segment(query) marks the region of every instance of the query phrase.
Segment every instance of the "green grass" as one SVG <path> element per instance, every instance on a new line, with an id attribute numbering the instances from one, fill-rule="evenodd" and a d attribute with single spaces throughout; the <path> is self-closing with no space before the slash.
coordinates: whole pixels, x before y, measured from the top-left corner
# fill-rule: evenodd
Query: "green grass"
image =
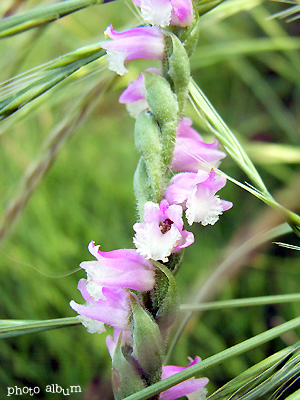
<path id="1" fill-rule="evenodd" d="M 136 20 L 124 1 L 89 7 L 44 26 L 4 39 L 0 42 L 1 63 L 0 74 L 0 103 L 10 95 L 15 104 L 24 106 L 0 121 L 0 176 L 1 286 L 0 319 L 44 320 L 76 316 L 68 304 L 71 299 L 82 302 L 76 283 L 85 273 L 78 270 L 79 262 L 92 259 L 87 250 L 88 241 L 95 240 L 104 251 L 132 247 L 133 224 L 136 220 L 136 208 L 132 185 L 132 179 L 139 156 L 134 147 L 133 129 L 134 123 L 118 100 L 121 90 L 149 63 L 137 62 L 130 65 L 130 75 L 117 79 L 107 73 L 105 60 L 98 58 L 88 64 L 78 48 L 93 49 L 102 40 L 104 28 L 112 22 L 116 30 L 135 25 Z M 248 166 L 258 182 L 260 178 L 273 198 L 289 210 L 299 213 L 299 141 L 300 56 L 297 22 L 265 18 L 289 6 L 269 1 L 225 1 L 201 17 L 201 33 L 197 49 L 191 60 L 192 76 L 253 162 L 244 168 L 228 155 L 221 165 L 221 171 L 239 182 L 250 182 Z M 223 215 L 214 227 L 192 226 L 196 241 L 186 252 L 183 266 L 178 275 L 178 282 L 183 303 L 190 303 L 200 291 L 203 302 L 270 295 L 281 295 L 299 292 L 299 252 L 272 244 L 272 239 L 257 241 L 252 247 L 247 245 L 259 234 L 275 227 L 285 221 L 282 215 L 234 183 L 229 182 L 219 196 L 234 203 L 234 207 Z M 6 395 L 6 386 L 41 386 L 55 382 L 61 386 L 80 385 L 84 391 L 103 393 L 101 400 L 110 399 L 110 360 L 105 344 L 105 335 L 89 334 L 81 325 L 3 339 L 0 348 L 0 393 Z M 281 322 L 290 320 L 299 316 L 299 303 L 287 303 L 235 309 L 218 309 L 193 314 L 171 355 L 170 363 L 186 365 L 186 357 L 198 354 L 204 359 L 263 332 Z M 210 379 L 208 388 L 210 393 L 252 366 L 298 340 L 299 330 L 295 330 L 205 372 Z M 184 111 L 194 119 L 194 126 L 209 140 L 213 139 L 211 132 L 189 103 Z M 32 82 L 41 94 L 45 89 L 37 79 L 42 77 L 51 89 L 29 102 L 31 93 L 25 92 L 25 99 L 20 99 L 18 92 Z M 206 295 L 203 291 L 214 272 L 225 264 L 224 273 Z M 273 240 L 299 245 L 298 237 L 291 232 Z M 30 2 L 18 11 L 30 12 L 31 8 L 56 2 Z M 63 54 L 58 70 L 39 68 L 43 64 L 54 65 Z M 70 75 L 69 62 L 79 62 L 82 67 Z M 25 77 L 8 86 L 7 79 L 22 73 Z M 57 70 L 63 79 L 53 87 L 50 77 L 58 79 Z M 27 179 L 34 170 L 33 181 Z"/>

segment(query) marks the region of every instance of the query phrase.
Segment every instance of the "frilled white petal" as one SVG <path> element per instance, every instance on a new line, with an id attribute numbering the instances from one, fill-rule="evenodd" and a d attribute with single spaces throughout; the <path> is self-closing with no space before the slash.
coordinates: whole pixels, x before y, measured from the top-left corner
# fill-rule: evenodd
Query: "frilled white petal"
<path id="1" fill-rule="evenodd" d="M 130 116 L 134 118 L 138 118 L 136 117 L 143 111 L 148 109 L 148 104 L 146 100 L 144 99 L 140 100 L 139 100 L 132 103 L 128 103 L 126 104 L 126 108 Z"/>
<path id="2" fill-rule="evenodd" d="M 99 333 L 99 334 L 106 331 L 104 324 L 104 323 L 92 319 L 84 316 L 82 315 L 78 315 L 77 317 L 80 321 L 87 329 L 88 332 L 91 333 Z"/>
<path id="3" fill-rule="evenodd" d="M 189 399 L 187 400 L 206 400 L 207 393 L 207 389 L 205 388 L 203 388 L 198 391 L 187 395 L 185 396 Z"/>
<path id="4" fill-rule="evenodd" d="M 128 72 L 128 71 L 124 64 L 127 55 L 126 53 L 116 52 L 118 51 L 107 50 L 107 57 L 109 64 L 109 69 L 116 72 L 117 74 L 122 75 L 123 75 Z"/>
<path id="5" fill-rule="evenodd" d="M 151 223 L 139 224 L 143 226 L 140 229 L 136 229 L 136 234 L 133 240 L 138 252 L 147 259 L 160 260 L 164 262 L 168 261 L 168 257 L 171 253 L 176 244 L 181 240 L 182 236 L 179 230 L 173 225 L 172 225 L 171 229 L 164 233 L 162 233 L 159 226 L 156 221 Z M 137 228 L 137 224 L 135 224 Z"/>
<path id="6" fill-rule="evenodd" d="M 213 194 L 206 191 L 198 191 L 197 193 L 189 197 L 186 203 L 187 208 L 186 215 L 189 224 L 191 225 L 195 222 L 201 222 L 201 224 L 205 226 L 209 224 L 212 225 L 218 221 L 219 217 L 223 212 L 222 201 L 218 196 Z"/>
<path id="7" fill-rule="evenodd" d="M 94 301 L 98 301 L 100 299 L 105 300 L 106 298 L 102 291 L 103 287 L 99 285 L 91 280 L 88 280 L 87 285 L 86 283 L 86 288 L 89 294 Z"/>
<path id="8" fill-rule="evenodd" d="M 153 25 L 156 25 L 164 27 L 169 25 L 171 19 L 172 5 L 169 0 L 141 0 L 141 12 L 144 19 L 149 23 Z"/>

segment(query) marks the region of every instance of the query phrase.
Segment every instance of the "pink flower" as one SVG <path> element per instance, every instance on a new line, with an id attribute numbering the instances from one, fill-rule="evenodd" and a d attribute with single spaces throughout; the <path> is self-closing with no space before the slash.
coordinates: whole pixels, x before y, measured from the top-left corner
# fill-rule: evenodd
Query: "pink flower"
<path id="1" fill-rule="evenodd" d="M 149 23 L 153 25 L 166 26 L 170 24 L 182 27 L 186 27 L 192 23 L 194 18 L 192 0 L 133 0 L 133 3 L 140 7 L 143 18 Z"/>
<path id="2" fill-rule="evenodd" d="M 176 134 L 176 139 L 172 163 L 172 171 L 191 172 L 197 172 L 200 168 L 205 169 L 205 165 L 203 163 L 209 164 L 209 168 L 218 167 L 221 159 L 225 157 L 225 153 L 217 150 L 219 143 L 216 139 L 212 144 L 205 143 L 199 133 L 191 127 L 192 121 L 188 118 L 184 118 L 179 121 L 179 123 Z"/>
<path id="3" fill-rule="evenodd" d="M 139 291 L 147 291 L 153 289 L 155 282 L 155 277 L 154 268 L 151 262 L 146 260 L 134 249 L 123 249 L 106 252 L 101 252 L 92 240 L 89 245 L 89 251 L 98 261 L 84 261 L 79 265 L 87 271 L 87 279 L 81 279 L 78 284 L 78 288 L 86 302 L 84 306 L 71 301 L 70 306 L 81 315 L 79 318 L 90 333 L 105 331 L 104 323 L 121 330 L 125 330 L 129 329 L 128 321 L 130 310 L 130 292 L 126 289 L 131 289 Z"/>
<path id="4" fill-rule="evenodd" d="M 118 102 L 126 104 L 127 109 L 130 115 L 135 118 L 137 117 L 139 113 L 147 109 L 148 109 L 148 104 L 145 97 L 146 96 L 145 89 L 143 74 L 140 74 L 136 81 L 130 83 L 121 95 Z M 149 71 L 161 75 L 161 73 L 158 69 L 154 68 L 150 68 L 145 71 Z"/>
<path id="5" fill-rule="evenodd" d="M 164 262 L 168 261 L 168 257 L 171 253 L 180 251 L 194 242 L 194 238 L 193 234 L 187 231 L 183 231 L 182 207 L 178 205 L 173 205 L 169 206 L 167 200 L 162 200 L 160 204 L 150 202 L 146 202 L 144 208 L 144 222 L 134 224 L 133 228 L 136 233 L 133 240 L 138 252 L 147 259 L 160 260 Z"/>
<path id="6" fill-rule="evenodd" d="M 78 288 L 86 302 L 85 306 L 78 304 L 72 300 L 70 305 L 75 311 L 81 315 L 79 319 L 88 329 L 89 333 L 101 332 L 105 331 L 104 323 L 120 330 L 129 330 L 130 301 L 129 292 L 124 289 L 104 287 L 102 290 L 106 300 L 101 299 L 95 300 L 90 294 L 88 290 L 86 281 L 85 279 L 81 279 L 78 284 Z"/>
<path id="7" fill-rule="evenodd" d="M 141 27 L 135 28 L 119 33 L 113 30 L 112 25 L 110 25 L 105 32 L 106 37 L 113 39 L 110 41 L 101 42 L 102 47 L 107 50 L 107 56 L 110 64 L 109 68 L 122 76 L 127 70 L 124 65 L 124 61 L 139 59 L 148 59 L 161 60 L 164 58 L 165 52 L 164 36 L 159 27 Z"/>
<path id="8" fill-rule="evenodd" d="M 190 225 L 194 222 L 200 222 L 204 226 L 209 224 L 213 225 L 219 218 L 222 213 L 232 207 L 232 203 L 228 201 L 222 200 L 215 193 L 226 185 L 226 179 L 221 176 L 217 176 L 212 168 L 210 173 L 200 170 L 196 173 L 180 173 L 176 175 L 171 179 L 170 184 L 165 193 L 165 197 L 169 202 L 171 204 L 180 204 L 187 210 L 186 215 L 188 222 Z"/>
<path id="9" fill-rule="evenodd" d="M 117 343 L 121 335 L 121 345 L 130 344 L 131 342 L 131 333 L 129 330 L 125 331 L 122 331 L 118 329 L 114 329 L 113 332 L 113 336 L 108 335 L 106 338 L 106 344 L 112 360 L 113 358 L 113 357 Z"/>
<path id="10" fill-rule="evenodd" d="M 179 398 L 183 396 L 187 396 L 189 400 L 195 399 L 200 400 L 205 400 L 207 391 L 204 387 L 208 382 L 208 378 L 190 378 L 185 381 L 178 384 L 172 387 L 161 393 L 159 399 L 162 400 L 174 400 Z M 183 370 L 192 366 L 201 361 L 200 357 L 196 356 L 194 360 L 190 359 L 190 364 L 186 367 L 179 367 L 171 365 L 169 366 L 163 366 L 162 375 L 162 380 L 167 378 Z M 191 396 L 192 393 L 198 397 Z"/>
<path id="11" fill-rule="evenodd" d="M 86 286 L 89 293 L 96 301 L 101 298 L 104 299 L 102 287 L 119 288 L 127 288 L 142 291 L 147 291 L 153 288 L 155 281 L 154 272 L 152 263 L 146 260 L 134 249 L 121 249 L 108 252 L 101 252 L 98 245 L 96 247 L 93 241 L 89 243 L 89 251 L 98 261 L 85 261 L 79 265 L 87 271 L 87 282 Z"/>

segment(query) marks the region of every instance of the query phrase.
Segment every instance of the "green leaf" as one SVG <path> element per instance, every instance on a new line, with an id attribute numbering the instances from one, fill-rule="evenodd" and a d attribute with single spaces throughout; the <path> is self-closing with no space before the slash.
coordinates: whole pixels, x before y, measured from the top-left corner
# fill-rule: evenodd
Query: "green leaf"
<path id="1" fill-rule="evenodd" d="M 20 320 L 0 320 L 0 339 L 5 339 L 5 338 L 18 336 L 26 334 L 39 332 L 48 330 L 77 325 L 81 323 L 77 317 L 72 317 L 68 318 L 64 318 L 45 320 L 40 321 Z"/>
<path id="2" fill-rule="evenodd" d="M 5 38 L 48 23 L 52 22 L 67 15 L 80 10 L 89 6 L 103 3 L 103 0 L 67 0 L 69 1 L 64 1 L 51 5 L 26 12 L 21 14 L 8 17 L 0 20 L 0 38 Z"/>

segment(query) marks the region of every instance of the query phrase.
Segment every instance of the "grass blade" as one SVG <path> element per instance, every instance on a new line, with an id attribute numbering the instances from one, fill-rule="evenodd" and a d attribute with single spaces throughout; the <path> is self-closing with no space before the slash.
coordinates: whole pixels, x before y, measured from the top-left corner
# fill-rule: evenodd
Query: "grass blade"
<path id="1" fill-rule="evenodd" d="M 287 322 L 253 337 L 242 342 L 227 349 L 204 360 L 200 363 L 194 365 L 168 378 L 125 398 L 125 400 L 145 400 L 183 381 L 203 373 L 203 372 L 232 358 L 242 354 L 283 334 L 289 331 L 300 327 L 300 316 Z"/>
<path id="2" fill-rule="evenodd" d="M 181 311 L 193 311 L 191 312 L 199 311 L 212 310 L 224 308 L 230 308 L 245 307 L 267 305 L 274 304 L 278 304 L 292 302 L 296 302 L 300 301 L 300 294 L 296 293 L 297 294 L 279 295 L 269 296 L 265 296 L 250 298 L 245 298 L 213 302 L 209 302 L 201 304 L 183 304 L 179 307 Z"/>
<path id="3" fill-rule="evenodd" d="M 274 354 L 262 361 L 256 364 L 225 384 L 225 385 L 208 397 L 209 400 L 217 400 L 222 399 L 227 400 L 235 398 L 237 395 L 239 399 L 243 397 L 243 393 L 249 392 L 254 388 L 258 387 L 262 382 L 266 382 L 270 376 L 272 376 L 274 369 L 285 360 L 294 352 L 299 348 L 299 344 L 289 347 Z"/>
<path id="4" fill-rule="evenodd" d="M 114 75 L 106 76 L 105 74 L 98 85 L 90 87 L 79 101 L 75 105 L 65 119 L 49 136 L 44 143 L 36 160 L 33 160 L 24 175 L 21 181 L 16 195 L 8 205 L 0 222 L 0 242 L 7 235 L 18 216 L 27 204 L 32 194 L 42 179 L 49 170 L 63 145 L 69 137 L 73 134 L 75 130 L 85 119 L 98 103 L 98 102 L 114 77 Z"/>
<path id="5" fill-rule="evenodd" d="M 68 318 L 63 318 L 47 320 L 40 321 L 18 320 L 0 320 L 0 339 L 18 336 L 26 334 L 39 332 L 54 329 L 77 325 L 81 323 L 77 317 L 72 317 Z"/>
<path id="6" fill-rule="evenodd" d="M 8 37 L 45 24 L 52 22 L 69 14 L 73 13 L 89 6 L 103 3 L 103 0 L 68 0 L 44 7 L 9 17 L 0 20 L 0 38 Z"/>
<path id="7" fill-rule="evenodd" d="M 105 55 L 105 50 L 102 49 L 99 44 L 95 44 L 78 49 L 57 58 L 33 70 L 28 71 L 5 82 L 0 85 L 0 120 L 3 120 L 33 100 L 40 96 L 71 75 L 81 68 Z"/>

